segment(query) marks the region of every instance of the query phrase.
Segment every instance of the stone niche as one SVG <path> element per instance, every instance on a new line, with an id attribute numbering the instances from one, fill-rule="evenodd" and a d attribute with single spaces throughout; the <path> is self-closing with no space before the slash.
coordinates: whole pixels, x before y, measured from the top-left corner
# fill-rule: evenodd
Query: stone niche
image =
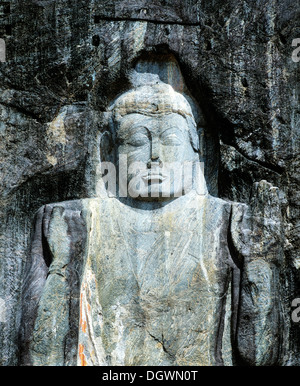
<path id="1" fill-rule="evenodd" d="M 29 260 L 23 284 L 22 320 L 20 333 L 23 364 L 38 366 L 56 365 L 107 366 L 188 365 L 199 366 L 247 364 L 274 365 L 281 359 L 281 343 L 285 338 L 286 331 L 280 327 L 284 317 L 281 313 L 283 294 L 280 279 L 283 261 L 278 190 L 265 180 L 255 184 L 249 205 L 217 198 L 218 150 L 204 112 L 188 89 L 177 61 L 172 54 L 159 55 L 149 53 L 137 59 L 128 73 L 127 88 L 116 95 L 103 113 L 94 151 L 95 196 L 47 204 L 38 209 Z M 49 126 L 54 132 L 61 130 L 59 120 L 67 114 L 65 108 Z M 207 162 L 209 171 L 204 172 Z"/>

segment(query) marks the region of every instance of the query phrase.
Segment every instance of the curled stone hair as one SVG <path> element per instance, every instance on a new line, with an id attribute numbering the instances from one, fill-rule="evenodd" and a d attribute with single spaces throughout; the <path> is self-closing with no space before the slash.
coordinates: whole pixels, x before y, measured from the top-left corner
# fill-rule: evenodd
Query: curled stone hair
<path id="1" fill-rule="evenodd" d="M 157 84 L 141 86 L 128 91 L 119 96 L 114 102 L 110 108 L 112 114 L 111 129 L 112 133 L 115 137 L 121 119 L 126 115 L 136 113 L 156 117 L 165 114 L 175 113 L 184 117 L 187 121 L 190 140 L 194 150 L 197 152 L 199 151 L 199 140 L 197 132 L 197 127 L 190 104 L 184 96 L 174 90 L 172 86 L 164 83 L 159 83 Z"/>

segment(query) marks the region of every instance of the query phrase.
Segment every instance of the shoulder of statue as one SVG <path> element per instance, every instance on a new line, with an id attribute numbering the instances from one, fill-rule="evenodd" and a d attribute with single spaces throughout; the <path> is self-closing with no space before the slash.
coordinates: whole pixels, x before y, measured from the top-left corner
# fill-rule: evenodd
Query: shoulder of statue
<path id="1" fill-rule="evenodd" d="M 55 209 L 63 211 L 74 212 L 82 211 L 89 206 L 93 205 L 92 204 L 96 205 L 101 201 L 103 201 L 103 199 L 97 198 L 86 198 L 82 199 L 70 200 L 59 202 L 57 202 L 46 204 L 40 207 L 36 213 L 36 216 L 41 216 L 45 217 Z"/>
<path id="2" fill-rule="evenodd" d="M 43 206 L 44 210 L 44 212 L 51 211 L 55 208 L 59 208 L 71 210 L 75 210 L 73 211 L 79 210 L 82 206 L 85 199 L 78 199 L 76 200 L 71 200 L 59 202 L 57 202 L 46 204 Z"/>
<path id="3" fill-rule="evenodd" d="M 229 214 L 230 214 L 232 206 L 233 203 L 230 201 L 224 199 L 209 195 L 206 195 L 208 204 L 217 210 L 221 210 L 226 212 Z"/>

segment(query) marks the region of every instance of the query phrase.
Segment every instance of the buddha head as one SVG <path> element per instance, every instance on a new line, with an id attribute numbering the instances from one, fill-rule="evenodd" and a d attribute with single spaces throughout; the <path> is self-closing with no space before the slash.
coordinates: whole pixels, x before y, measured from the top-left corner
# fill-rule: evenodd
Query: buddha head
<path id="1" fill-rule="evenodd" d="M 115 151 L 115 159 L 118 167 L 120 179 L 125 183 L 130 196 L 137 199 L 150 201 L 169 200 L 182 195 L 193 189 L 193 166 L 199 159 L 199 140 L 197 132 L 197 128 L 190 104 L 184 96 L 173 89 L 170 85 L 163 83 L 140 86 L 122 94 L 115 101 L 111 109 L 112 117 L 110 130 Z"/>

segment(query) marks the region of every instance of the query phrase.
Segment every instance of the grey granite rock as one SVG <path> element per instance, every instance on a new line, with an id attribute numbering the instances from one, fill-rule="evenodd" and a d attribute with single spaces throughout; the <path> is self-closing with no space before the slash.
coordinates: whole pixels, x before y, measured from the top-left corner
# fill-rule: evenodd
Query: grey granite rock
<path id="1" fill-rule="evenodd" d="M 25 2 L 12 0 L 0 6 L 0 37 L 6 42 L 6 63 L 0 63 L 0 195 L 0 365 L 30 364 L 29 351 L 38 298 L 44 286 L 51 254 L 43 250 L 50 242 L 47 233 L 41 243 L 32 243 L 34 215 L 42 207 L 37 217 L 36 232 L 40 232 L 43 209 L 53 224 L 68 219 L 57 226 L 57 230 L 71 232 L 67 269 L 62 276 L 53 270 L 53 281 L 48 281 L 49 297 L 53 287 L 61 311 L 57 320 L 57 333 L 65 338 L 66 356 L 51 334 L 35 341 L 36 360 L 42 363 L 49 347 L 55 353 L 52 360 L 71 364 L 76 362 L 78 353 L 73 344 L 78 338 L 78 312 L 70 311 L 68 323 L 64 320 L 69 311 L 60 296 L 66 292 L 73 300 L 70 310 L 78 309 L 80 301 L 78 279 L 84 273 L 82 261 L 75 258 L 84 247 L 85 237 L 76 238 L 80 227 L 87 228 L 82 205 L 98 199 L 98 149 L 103 128 L 107 126 L 107 108 L 116 97 L 129 89 L 137 59 L 144 70 L 145 62 L 165 61 L 172 53 L 178 62 L 190 93 L 200 106 L 205 120 L 197 125 L 201 151 L 200 158 L 205 164 L 205 176 L 209 194 L 232 208 L 231 221 L 232 236 L 228 243 L 233 262 L 241 276 L 240 287 L 238 273 L 230 280 L 235 299 L 240 299 L 238 308 L 231 316 L 236 333 L 233 346 L 235 364 L 264 364 L 299 365 L 299 325 L 291 320 L 292 300 L 299 297 L 299 107 L 299 64 L 292 60 L 292 40 L 300 37 L 299 8 L 295 2 L 266 0 L 258 2 L 235 0 L 231 2 L 177 1 L 80 1 L 73 2 L 32 0 Z M 175 352 L 180 352 L 180 334 L 163 340 L 156 323 L 145 338 L 151 342 L 147 355 L 151 356 L 155 341 L 162 348 L 160 360 L 175 363 Z M 224 337 L 223 354 L 225 364 L 231 365 L 232 348 Z M 48 293 L 42 299 L 46 313 L 40 316 L 37 326 L 47 324 Z M 105 333 L 94 331 L 105 340 L 114 332 L 106 329 Z M 134 338 L 139 351 L 144 338 Z M 174 309 L 177 318 L 182 318 L 183 312 Z M 54 213 L 52 203 L 62 203 Z M 35 278 L 34 288 L 26 287 Z M 28 323 L 28 330 L 22 328 L 25 319 Z M 135 316 L 141 315 L 141 308 L 137 307 Z M 229 319 L 224 318 L 227 331 Z M 118 351 L 111 358 L 116 361 Z M 36 256 L 32 266 L 31 256 Z"/>

